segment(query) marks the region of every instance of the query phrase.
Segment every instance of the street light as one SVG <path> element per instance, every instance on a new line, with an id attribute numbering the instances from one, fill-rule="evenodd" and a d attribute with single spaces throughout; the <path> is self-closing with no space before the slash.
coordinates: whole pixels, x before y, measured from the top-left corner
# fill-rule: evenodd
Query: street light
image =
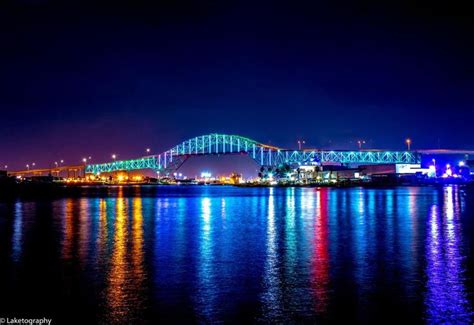
<path id="1" fill-rule="evenodd" d="M 150 148 L 146 148 L 146 152 L 149 153 L 150 153 L 151 149 L 150 151 Z"/>
<path id="2" fill-rule="evenodd" d="M 6 171 L 8 169 L 8 165 L 6 165 L 4 167 Z"/>
<path id="3" fill-rule="evenodd" d="M 112 159 L 115 161 L 117 157 L 117 155 L 116 154 L 112 154 Z"/>
<path id="4" fill-rule="evenodd" d="M 404 141 L 406 142 L 408 151 L 410 151 L 411 145 L 412 142 L 410 138 L 408 138 Z"/>
<path id="5" fill-rule="evenodd" d="M 305 141 L 303 140 L 298 140 L 298 146 L 299 150 L 302 150 L 302 145 L 306 144 L 305 143 Z"/>
<path id="6" fill-rule="evenodd" d="M 30 167 L 28 163 L 26 166 L 28 171 Z"/>
<path id="7" fill-rule="evenodd" d="M 82 160 L 85 164 L 87 162 L 87 158 L 83 158 Z"/>
<path id="8" fill-rule="evenodd" d="M 366 141 L 364 140 L 359 140 L 357 141 L 359 149 L 359 150 L 362 149 L 362 145 L 366 143 Z"/>

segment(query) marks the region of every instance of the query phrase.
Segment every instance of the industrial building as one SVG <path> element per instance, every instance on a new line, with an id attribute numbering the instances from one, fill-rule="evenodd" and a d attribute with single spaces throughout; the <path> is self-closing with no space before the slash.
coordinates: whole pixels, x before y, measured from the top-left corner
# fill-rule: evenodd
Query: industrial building
<path id="1" fill-rule="evenodd" d="M 339 164 L 325 164 L 317 166 L 300 166 L 287 176 L 291 180 L 298 180 L 304 182 L 310 182 L 314 181 L 323 182 L 333 182 L 351 180 L 370 180 L 374 178 L 380 178 L 413 177 L 418 176 L 422 177 L 427 176 L 430 170 L 427 168 L 421 168 L 421 164 L 381 164 L 350 166 L 346 166 Z"/>

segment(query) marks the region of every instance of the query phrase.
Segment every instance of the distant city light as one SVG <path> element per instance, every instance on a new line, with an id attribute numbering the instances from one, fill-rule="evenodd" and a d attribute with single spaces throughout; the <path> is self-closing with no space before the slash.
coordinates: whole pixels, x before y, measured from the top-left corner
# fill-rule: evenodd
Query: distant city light
<path id="1" fill-rule="evenodd" d="M 204 171 L 205 172 L 201 172 L 201 178 L 211 178 L 212 174 L 210 172 Z"/>
<path id="2" fill-rule="evenodd" d="M 465 162 L 464 161 L 460 161 L 458 164 L 459 167 L 461 167 L 465 166 Z"/>
<path id="3" fill-rule="evenodd" d="M 428 177 L 432 178 L 436 177 L 436 167 L 433 165 L 431 165 L 429 166 Z"/>
<path id="4" fill-rule="evenodd" d="M 444 174 L 442 176 L 443 178 L 452 177 L 453 175 L 452 168 L 451 170 L 451 166 L 448 162 L 448 164 L 446 164 L 446 170 Z"/>

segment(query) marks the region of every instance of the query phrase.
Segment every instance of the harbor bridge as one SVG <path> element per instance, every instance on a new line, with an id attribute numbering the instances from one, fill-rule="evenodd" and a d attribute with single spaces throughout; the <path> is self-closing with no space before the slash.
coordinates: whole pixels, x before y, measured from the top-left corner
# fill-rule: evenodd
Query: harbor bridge
<path id="1" fill-rule="evenodd" d="M 262 167 L 277 167 L 285 164 L 290 165 L 305 165 L 330 163 L 353 164 L 383 164 L 396 163 L 411 164 L 420 162 L 420 157 L 417 152 L 409 151 L 378 151 L 372 150 L 344 151 L 307 149 L 301 150 L 292 150 L 264 144 L 248 138 L 236 135 L 218 134 L 210 134 L 196 137 L 183 142 L 161 154 L 145 156 L 137 159 L 121 160 L 99 164 L 90 164 L 85 166 L 85 172 L 91 174 L 108 173 L 118 171 L 126 171 L 148 169 L 152 169 L 165 175 L 170 174 L 175 171 L 189 158 L 193 156 L 220 155 L 229 155 L 233 154 L 248 155 Z"/>

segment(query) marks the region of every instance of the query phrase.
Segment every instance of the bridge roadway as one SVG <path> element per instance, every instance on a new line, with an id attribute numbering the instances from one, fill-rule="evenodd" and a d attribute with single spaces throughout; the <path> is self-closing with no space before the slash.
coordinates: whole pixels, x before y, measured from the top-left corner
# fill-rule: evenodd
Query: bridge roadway
<path id="1" fill-rule="evenodd" d="M 48 175 L 60 177 L 61 176 L 69 178 L 70 177 L 74 177 L 74 178 L 85 175 L 84 171 L 86 167 L 84 164 L 82 165 L 60 166 L 52 168 L 43 168 L 22 170 L 16 171 L 8 172 L 8 175 L 13 176 L 21 176 L 25 177 L 30 176 L 48 176 Z"/>
<path id="2" fill-rule="evenodd" d="M 297 164 L 326 163 L 361 164 L 420 163 L 420 155 L 413 151 L 390 151 L 370 150 L 346 151 L 307 149 L 303 150 L 290 150 L 260 143 L 254 140 L 237 135 L 217 134 L 209 134 L 187 140 L 168 150 L 158 155 L 147 156 L 135 159 L 109 162 L 101 164 L 91 164 L 86 166 L 85 173 L 97 174 L 118 171 L 125 171 L 145 169 L 152 169 L 156 171 L 160 171 L 163 175 L 170 174 L 175 171 L 189 158 L 194 156 L 238 154 L 250 156 L 259 166 L 274 167 L 284 164 L 293 165 Z"/>

